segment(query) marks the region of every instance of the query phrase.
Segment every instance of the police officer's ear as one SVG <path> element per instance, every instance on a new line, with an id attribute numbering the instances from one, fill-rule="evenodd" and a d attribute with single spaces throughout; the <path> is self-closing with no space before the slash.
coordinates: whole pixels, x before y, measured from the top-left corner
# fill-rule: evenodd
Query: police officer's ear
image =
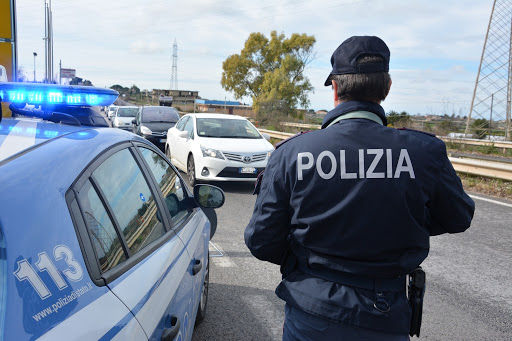
<path id="1" fill-rule="evenodd" d="M 334 91 L 334 106 L 337 106 L 339 103 L 338 91 L 338 87 L 337 83 L 333 80 L 331 80 L 332 84 L 332 88 Z"/>
<path id="2" fill-rule="evenodd" d="M 388 90 L 387 88 L 386 96 L 386 98 L 388 94 L 389 94 L 392 83 L 392 81 L 390 78 L 389 86 Z"/>

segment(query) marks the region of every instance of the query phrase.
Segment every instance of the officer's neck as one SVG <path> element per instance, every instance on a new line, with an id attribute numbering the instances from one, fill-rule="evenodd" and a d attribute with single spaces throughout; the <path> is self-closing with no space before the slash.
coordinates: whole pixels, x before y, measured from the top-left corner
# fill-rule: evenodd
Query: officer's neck
<path id="1" fill-rule="evenodd" d="M 343 101 L 339 99 L 334 101 L 334 107 L 336 107 L 340 104 L 343 103 L 348 102 L 351 100 L 347 100 Z M 364 101 L 371 102 L 375 103 L 379 105 L 381 104 L 381 101 L 367 100 Z"/>

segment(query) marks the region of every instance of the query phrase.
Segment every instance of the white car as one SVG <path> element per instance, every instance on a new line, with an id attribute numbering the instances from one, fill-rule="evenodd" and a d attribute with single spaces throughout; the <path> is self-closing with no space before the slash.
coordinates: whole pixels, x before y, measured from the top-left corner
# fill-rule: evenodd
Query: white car
<path id="1" fill-rule="evenodd" d="M 138 112 L 139 107 L 135 106 L 122 106 L 117 108 L 112 124 L 113 128 L 119 128 L 125 130 L 132 131 L 132 122 L 135 118 Z"/>
<path id="2" fill-rule="evenodd" d="M 115 112 L 118 107 L 119 106 L 112 105 L 108 107 L 107 107 L 106 111 L 108 119 L 112 119 L 115 115 Z"/>
<path id="3" fill-rule="evenodd" d="M 275 149 L 268 141 L 269 135 L 264 136 L 246 119 L 240 116 L 220 114 L 189 114 L 182 117 L 174 127 L 168 130 L 165 150 L 168 157 L 176 167 L 187 173 L 189 181 L 192 186 L 199 181 L 255 181 L 259 173 L 265 169 L 270 155 Z"/>

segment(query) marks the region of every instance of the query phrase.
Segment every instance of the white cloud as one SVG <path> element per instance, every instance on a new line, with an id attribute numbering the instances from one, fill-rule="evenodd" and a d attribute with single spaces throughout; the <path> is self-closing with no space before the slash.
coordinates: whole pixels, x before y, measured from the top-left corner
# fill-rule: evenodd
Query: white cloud
<path id="1" fill-rule="evenodd" d="M 316 37 L 315 49 L 318 57 L 306 72 L 316 90 L 310 97 L 313 109 L 331 109 L 333 104 L 331 89 L 322 85 L 330 70 L 330 56 L 339 44 L 351 35 L 378 35 L 386 41 L 391 51 L 391 70 L 393 86 L 390 96 L 384 103 L 385 110 L 424 112 L 443 109 L 447 101 L 467 108 L 471 97 L 492 3 L 475 0 L 439 1 L 323 0 L 312 1 L 302 0 L 261 0 L 257 2 L 238 0 L 203 0 L 181 1 L 156 0 L 149 2 L 126 0 L 117 2 L 94 0 L 53 0 L 55 55 L 55 69 L 62 58 L 63 67 L 76 68 L 78 76 L 90 79 L 96 86 L 125 85 L 137 84 L 142 89 L 169 88 L 172 59 L 172 45 L 176 38 L 178 45 L 178 80 L 180 89 L 198 90 L 202 98 L 221 99 L 234 97 L 221 88 L 222 63 L 229 55 L 240 52 L 250 33 L 261 32 L 268 36 L 272 30 L 285 33 L 287 37 L 293 33 L 305 33 Z M 33 75 L 33 51 L 37 52 L 36 65 L 38 79 L 42 79 L 44 66 L 44 28 L 43 1 L 37 0 L 18 1 L 18 58 L 27 75 Z"/>

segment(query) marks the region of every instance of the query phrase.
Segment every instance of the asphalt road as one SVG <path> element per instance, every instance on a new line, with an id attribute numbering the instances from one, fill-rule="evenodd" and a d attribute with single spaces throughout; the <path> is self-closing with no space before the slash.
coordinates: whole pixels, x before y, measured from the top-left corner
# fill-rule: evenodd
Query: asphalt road
<path id="1" fill-rule="evenodd" d="M 479 199 L 489 199 L 478 194 L 474 199 L 476 203 L 476 212 L 471 228 L 463 233 L 455 235 L 444 235 L 431 238 L 430 255 L 423 264 L 428 281 L 424 304 L 423 322 L 420 339 L 441 341 L 448 340 L 480 341 L 487 340 L 512 340 L 512 203 L 497 199 L 491 199 L 502 204 Z M 272 264 L 259 261 L 252 256 L 244 244 L 243 232 L 251 216 L 256 197 L 252 195 L 253 183 L 215 183 L 226 192 L 226 201 L 223 207 L 217 210 L 218 228 L 210 246 L 212 258 L 210 273 L 210 287 L 206 319 L 195 329 L 192 341 L 211 340 L 281 340 L 284 317 L 284 303 L 273 293 L 280 280 L 279 268 Z"/>
<path id="2" fill-rule="evenodd" d="M 428 285 L 424 305 L 423 325 L 420 339 L 431 340 L 512 340 L 512 202 L 506 206 L 475 199 L 477 207 L 472 227 L 464 233 L 456 235 L 445 235 L 432 238 L 430 256 L 423 264 L 428 276 Z M 254 259 L 244 244 L 243 231 L 251 216 L 255 199 L 252 193 L 252 184 L 236 183 L 216 183 L 226 192 L 226 203 L 218 211 L 218 230 L 212 241 L 210 251 L 212 255 L 220 255 L 216 248 L 222 253 L 223 257 L 212 257 L 210 276 L 211 281 L 206 319 L 194 331 L 193 340 L 281 340 L 284 315 L 284 303 L 274 295 L 274 290 L 280 281 L 280 274 L 277 266 Z"/>

